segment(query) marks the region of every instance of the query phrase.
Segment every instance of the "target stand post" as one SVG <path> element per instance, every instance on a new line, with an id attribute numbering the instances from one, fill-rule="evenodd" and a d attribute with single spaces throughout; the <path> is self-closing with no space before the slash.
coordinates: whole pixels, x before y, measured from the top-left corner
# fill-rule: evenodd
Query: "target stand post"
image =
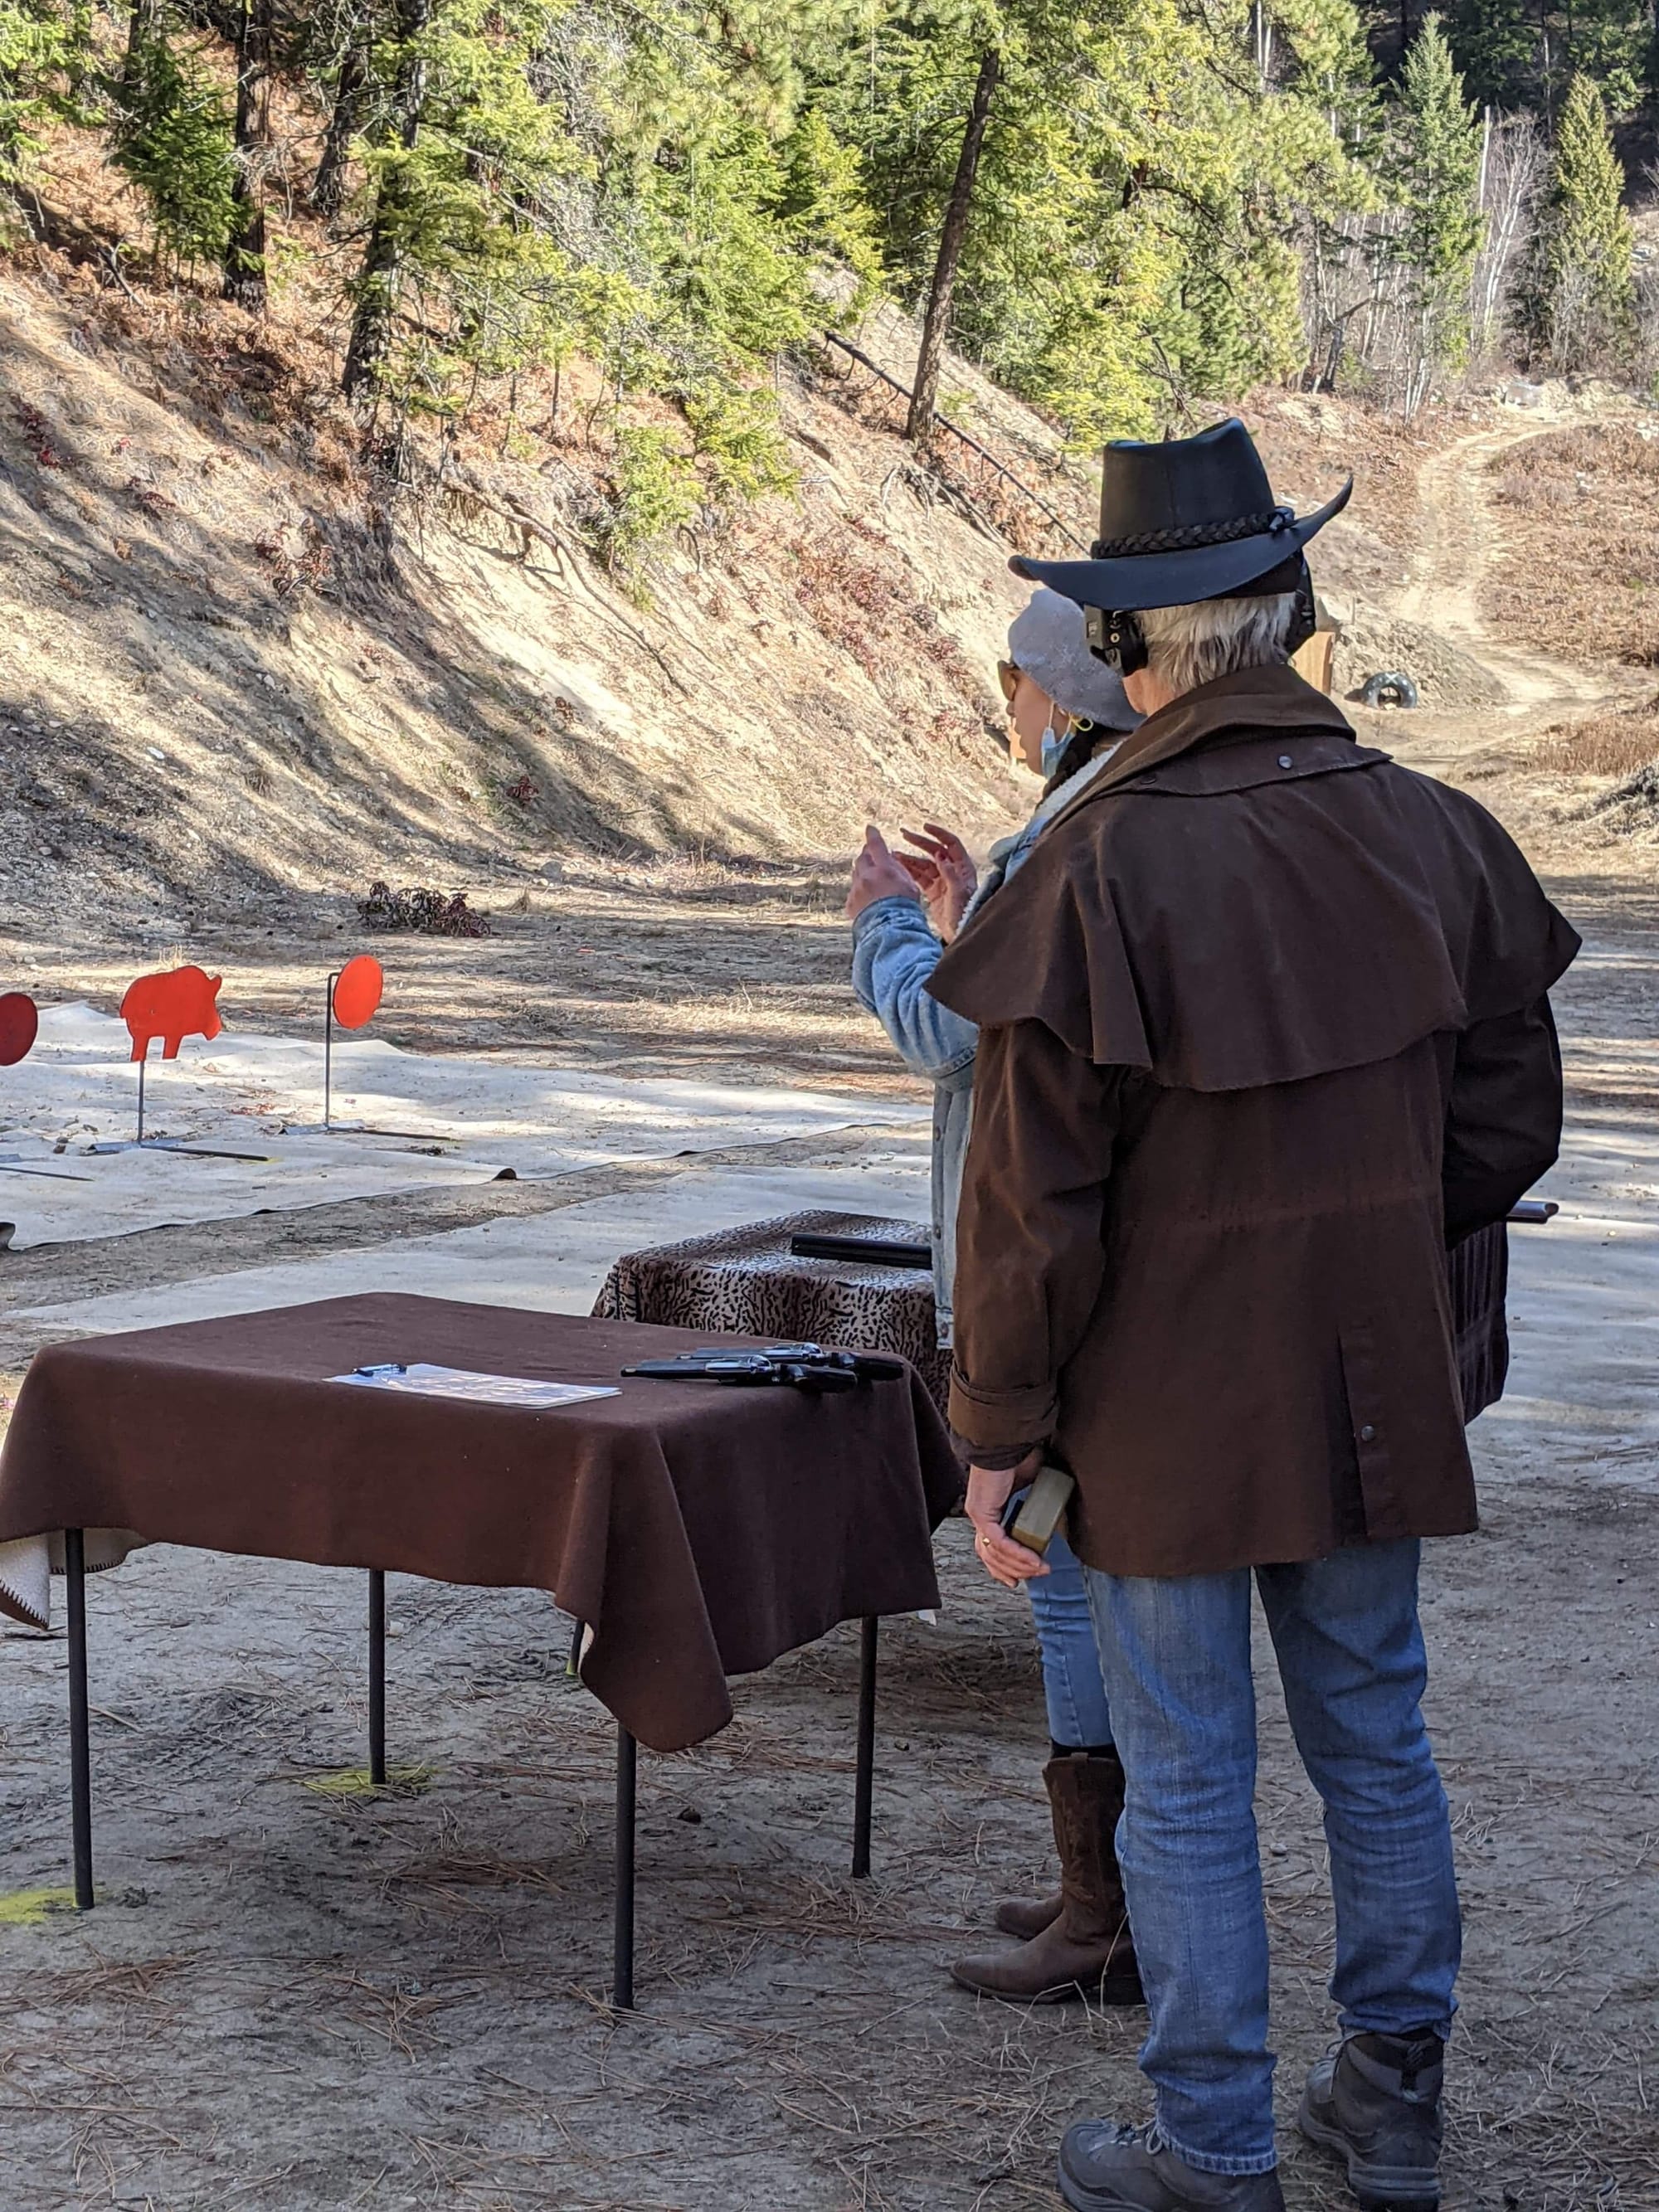
<path id="1" fill-rule="evenodd" d="M 87 1147 L 88 1153 L 95 1155 L 112 1154 L 145 1148 L 146 1079 L 149 1043 L 146 1039 L 142 1053 L 137 1056 L 137 1124 L 135 1139 L 110 1139 L 94 1143 Z M 162 1139 L 152 1141 L 149 1150 L 177 1149 L 176 1140 Z"/>
<path id="2" fill-rule="evenodd" d="M 37 1005 L 26 993 L 9 992 L 0 995 L 0 1069 L 16 1065 L 27 1056 L 39 1036 L 40 1017 Z M 0 1171 L 50 1179 L 89 1181 L 93 1179 L 65 1170 L 27 1165 L 22 1154 L 9 1151 L 0 1154 Z"/>
<path id="3" fill-rule="evenodd" d="M 249 1164 L 269 1164 L 271 1155 L 191 1144 L 182 1139 L 144 1136 L 148 1042 L 143 1054 L 137 1060 L 137 1133 L 134 1139 L 96 1141 L 86 1148 L 89 1155 L 110 1155 L 137 1151 L 236 1161 Z"/>
<path id="4" fill-rule="evenodd" d="M 88 1679 L 84 1530 L 74 1528 L 64 1532 L 64 1564 L 68 1604 L 69 1681 L 72 1844 L 76 1904 L 80 1912 L 93 1910 L 95 1901 L 93 1871 L 90 1785 L 89 1715 Z"/>
<path id="5" fill-rule="evenodd" d="M 335 996 L 343 970 L 332 972 L 327 979 L 325 990 L 325 1093 L 323 1121 L 316 1133 L 328 1134 L 361 1131 L 363 1126 L 361 1122 L 335 1124 L 332 1118 L 331 1100 L 332 1048 L 335 1028 Z"/>
<path id="6" fill-rule="evenodd" d="M 141 976 L 130 986 L 122 1000 L 121 1015 L 133 1042 L 132 1060 L 137 1066 L 137 1134 L 134 1139 L 95 1142 L 86 1148 L 90 1154 L 105 1155 L 140 1151 L 268 1164 L 270 1155 L 230 1148 L 192 1144 L 182 1139 L 145 1136 L 147 1064 L 150 1043 L 161 1042 L 162 1059 L 175 1059 L 186 1036 L 211 1042 L 223 1029 L 216 1004 L 222 978 L 207 975 L 198 966 L 188 965 L 177 969 Z"/>
<path id="7" fill-rule="evenodd" d="M 366 1026 L 380 1004 L 385 980 L 380 963 L 369 955 L 357 955 L 327 976 L 325 991 L 324 1069 L 324 1115 L 319 1124 L 286 1124 L 285 1133 L 301 1135 L 397 1133 L 370 1131 L 362 1121 L 335 1121 L 331 1097 L 333 1042 L 336 1027 L 354 1031 Z"/>
<path id="8" fill-rule="evenodd" d="M 386 1650 L 387 1626 L 385 1571 L 368 1570 L 368 1777 L 371 1787 L 384 1788 L 387 1782 L 386 1738 Z"/>
<path id="9" fill-rule="evenodd" d="M 873 1797 L 877 1681 L 878 1644 L 878 1618 L 866 1615 L 860 1622 L 859 1683 L 856 1732 L 854 1838 L 851 1871 L 856 1880 L 870 1876 Z"/>

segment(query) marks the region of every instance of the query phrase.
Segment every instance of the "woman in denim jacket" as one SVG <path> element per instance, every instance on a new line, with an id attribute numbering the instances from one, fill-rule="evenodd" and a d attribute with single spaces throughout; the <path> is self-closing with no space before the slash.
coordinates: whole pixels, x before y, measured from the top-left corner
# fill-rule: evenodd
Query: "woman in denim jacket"
<path id="1" fill-rule="evenodd" d="M 944 947 L 1028 856 L 1047 823 L 1137 722 L 1117 676 L 1089 653 L 1079 607 L 1041 589 L 1009 629 L 1007 659 L 999 665 L 1015 761 L 1048 778 L 1042 802 L 1023 830 L 991 848 L 991 867 L 982 884 L 960 839 L 933 823 L 907 836 L 918 853 L 893 854 L 873 826 L 855 868 L 848 910 L 854 921 L 853 985 L 911 1069 L 935 1085 L 932 1168 L 932 1228 L 939 1343 L 951 1344 L 956 1212 L 971 1117 L 976 1025 L 938 1004 L 925 988 Z M 1115 1831 L 1122 1804 L 1122 1771 L 1115 1753 L 1081 1569 L 1061 1534 L 1045 1553 L 1048 1573 L 1026 1583 L 1037 1631 L 1053 1755 L 1044 1769 L 1062 1875 L 1060 1891 L 1041 1900 L 1005 1902 L 996 1924 L 1023 1940 L 1013 1948 L 956 1962 L 952 1977 L 972 1990 L 1027 2002 L 1084 1995 L 1109 2002 L 1137 2002 L 1140 1996 L 1115 1859 Z"/>

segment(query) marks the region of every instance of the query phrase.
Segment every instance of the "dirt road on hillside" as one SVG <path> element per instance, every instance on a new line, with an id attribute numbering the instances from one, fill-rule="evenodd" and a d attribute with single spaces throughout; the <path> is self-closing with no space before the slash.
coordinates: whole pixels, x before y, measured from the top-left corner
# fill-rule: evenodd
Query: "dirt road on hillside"
<path id="1" fill-rule="evenodd" d="M 1498 703 L 1471 712 L 1358 714 L 1364 733 L 1416 768 L 1470 787 L 1510 825 L 1540 870 L 1557 878 L 1598 927 L 1650 927 L 1654 918 L 1652 873 L 1583 819 L 1584 788 L 1548 771 L 1545 733 L 1600 713 L 1622 708 L 1652 694 L 1651 672 L 1617 661 L 1568 658 L 1558 648 L 1498 637 L 1482 611 L 1482 586 L 1504 550 L 1504 526 L 1495 496 L 1494 461 L 1561 430 L 1564 421 L 1528 416 L 1465 436 L 1425 457 L 1418 478 L 1421 531 L 1389 611 L 1443 636 L 1502 687 Z M 1537 635 L 1552 635 L 1547 578 L 1540 578 Z M 1617 416 L 1575 415 L 1566 420 L 1575 425 Z"/>
<path id="2" fill-rule="evenodd" d="M 1505 686 L 1512 708 L 1553 719 L 1624 701 L 1644 687 L 1640 675 L 1618 665 L 1575 663 L 1540 649 L 1510 645 L 1495 637 L 1481 615 L 1480 586 L 1499 547 L 1502 525 L 1493 510 L 1492 462 L 1560 428 L 1559 422 L 1528 420 L 1462 438 L 1425 459 L 1418 481 L 1422 529 L 1394 611 L 1398 616 L 1431 626 L 1464 648 Z M 1547 610 L 1547 594 L 1540 590 L 1540 632 Z"/>

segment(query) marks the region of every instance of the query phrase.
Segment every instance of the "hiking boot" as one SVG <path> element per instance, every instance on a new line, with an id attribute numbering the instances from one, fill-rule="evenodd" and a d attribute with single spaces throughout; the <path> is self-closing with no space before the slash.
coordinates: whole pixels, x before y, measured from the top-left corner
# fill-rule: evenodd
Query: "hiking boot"
<path id="1" fill-rule="evenodd" d="M 1310 2141 L 1345 2158 L 1350 2187 L 1364 2212 L 1436 2212 L 1440 2202 L 1438 2165 L 1442 2140 L 1441 2101 L 1444 2060 L 1444 2040 L 1431 2029 L 1419 2029 L 1405 2038 L 1364 2033 L 1350 2037 L 1310 2070 L 1298 2112 L 1297 2127 Z"/>
<path id="2" fill-rule="evenodd" d="M 1277 2171 L 1242 2176 L 1217 2174 L 1194 2168 L 1165 2143 L 1155 2124 L 1133 2129 L 1105 2122 L 1083 2122 L 1072 2127 L 1062 2140 L 1057 2179 L 1061 2197 L 1073 2212 L 1284 2212 L 1285 2202 Z"/>
<path id="3" fill-rule="evenodd" d="M 994 1923 L 1000 1930 L 1026 1942 L 1040 1935 L 1057 1919 L 1064 1904 L 1063 1893 L 1057 1888 L 1038 1899 L 1007 1899 L 1000 1904 L 994 1915 Z"/>
<path id="4" fill-rule="evenodd" d="M 1052 1759 L 1044 1769 L 1061 1870 L 1061 1904 L 1055 1918 L 1029 1940 L 1007 1949 L 958 1960 L 949 1970 L 959 1986 L 1013 2002 L 1054 2002 L 1081 1996 L 1108 2005 L 1131 2005 L 1143 2001 L 1115 1850 L 1115 1829 L 1123 1807 L 1124 1776 L 1116 1753 Z"/>

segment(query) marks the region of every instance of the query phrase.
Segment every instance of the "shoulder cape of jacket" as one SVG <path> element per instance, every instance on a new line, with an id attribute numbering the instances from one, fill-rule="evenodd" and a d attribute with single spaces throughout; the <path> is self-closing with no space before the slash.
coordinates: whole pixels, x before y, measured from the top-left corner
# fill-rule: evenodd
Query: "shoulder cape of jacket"
<path id="1" fill-rule="evenodd" d="M 943 1004 L 986 1027 L 1036 1018 L 1072 1049 L 1098 1064 L 1145 1071 L 1163 1085 L 1212 1092 L 1293 1081 L 1389 1059 L 1428 1036 L 1516 1011 L 1544 994 L 1570 963 L 1580 940 L 1545 896 L 1515 842 L 1477 801 L 1361 745 L 1341 711 L 1287 666 L 1241 672 L 1198 688 L 1147 720 L 1050 825 L 1026 864 L 944 953 L 927 987 Z"/>

